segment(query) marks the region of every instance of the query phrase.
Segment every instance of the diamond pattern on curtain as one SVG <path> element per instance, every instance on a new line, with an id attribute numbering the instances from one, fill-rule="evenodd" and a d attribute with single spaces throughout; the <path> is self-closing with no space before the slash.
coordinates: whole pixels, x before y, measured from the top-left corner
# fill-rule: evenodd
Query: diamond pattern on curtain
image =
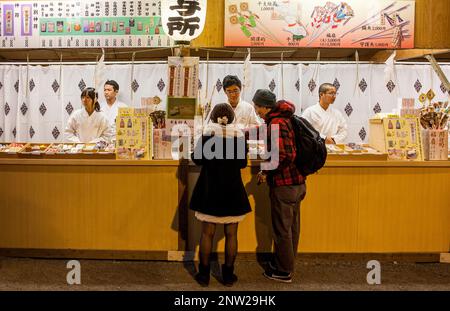
<path id="1" fill-rule="evenodd" d="M 398 108 L 399 98 L 417 98 L 420 93 L 426 92 L 431 88 L 436 92 L 436 101 L 447 101 L 450 95 L 429 65 L 396 65 L 397 76 L 395 80 L 384 80 L 384 65 L 359 64 L 359 80 L 356 82 L 356 64 L 324 64 L 320 66 L 284 63 L 283 67 L 284 81 L 281 80 L 281 65 L 253 64 L 251 68 L 252 81 L 252 85 L 241 95 L 243 99 L 251 103 L 254 92 L 261 87 L 271 89 L 280 99 L 283 90 L 286 99 L 296 104 L 296 113 L 300 115 L 303 109 L 317 103 L 318 99 L 317 91 L 320 84 L 326 82 L 334 84 L 339 92 L 334 106 L 343 113 L 349 125 L 348 142 L 362 143 L 368 141 L 368 119 L 378 112 L 389 112 Z M 59 65 L 45 66 L 29 66 L 27 75 L 27 66 L 2 65 L 0 69 L 0 142 L 20 141 L 47 142 L 62 142 L 64 128 L 68 118 L 77 109 L 81 108 L 80 92 L 86 87 L 93 85 L 95 65 L 63 65 L 62 80 L 59 74 Z M 140 106 L 141 98 L 159 96 L 162 101 L 158 108 L 166 109 L 167 66 L 163 64 L 135 64 L 134 79 L 131 84 L 131 64 L 107 65 L 105 80 L 116 80 L 120 86 L 118 99 L 132 107 Z M 199 81 L 203 93 L 208 90 L 208 100 L 214 88 L 213 105 L 228 100 L 221 84 L 226 74 L 236 75 L 243 80 L 243 64 L 214 63 L 209 65 L 206 74 L 206 64 L 201 63 Z M 450 78 L 450 65 L 444 65 L 443 70 Z M 104 101 L 103 90 L 99 88 L 99 102 Z"/>

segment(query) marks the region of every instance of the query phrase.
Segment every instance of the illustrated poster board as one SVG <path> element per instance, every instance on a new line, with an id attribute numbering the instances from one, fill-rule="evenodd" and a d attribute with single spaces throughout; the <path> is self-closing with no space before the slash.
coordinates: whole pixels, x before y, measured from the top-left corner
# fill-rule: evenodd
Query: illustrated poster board
<path id="1" fill-rule="evenodd" d="M 383 120 L 385 139 L 386 148 L 389 160 L 402 160 L 423 161 L 423 153 L 420 127 L 418 118 L 385 118 Z"/>
<path id="2" fill-rule="evenodd" d="M 225 0 L 225 23 L 224 45 L 230 47 L 301 47 L 324 48 L 358 48 L 393 49 L 414 48 L 415 1 L 400 1 L 384 0 L 372 1 L 350 0 L 341 1 L 313 0 L 279 0 L 273 1 L 249 0 L 245 1 L 237 0 Z"/>
<path id="3" fill-rule="evenodd" d="M 152 152 L 151 150 L 153 133 L 153 127 L 150 118 L 145 109 L 133 108 L 119 108 L 118 116 L 116 119 L 116 127 L 117 131 L 116 136 L 116 159 L 133 160 L 150 160 Z"/>

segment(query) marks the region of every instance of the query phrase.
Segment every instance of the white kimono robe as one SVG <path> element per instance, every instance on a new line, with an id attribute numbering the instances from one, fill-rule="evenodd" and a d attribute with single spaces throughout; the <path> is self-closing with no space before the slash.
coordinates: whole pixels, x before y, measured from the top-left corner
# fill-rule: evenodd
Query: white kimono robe
<path id="1" fill-rule="evenodd" d="M 106 102 L 100 103 L 102 113 L 103 112 L 104 113 L 111 125 L 115 125 L 115 120 L 118 114 L 118 109 L 121 108 L 128 107 L 125 103 L 121 102 L 116 99 L 116 100 L 112 106 L 108 105 Z"/>
<path id="2" fill-rule="evenodd" d="M 89 116 L 84 107 L 74 112 L 70 117 L 67 123 L 64 134 L 65 138 L 65 141 L 69 142 L 94 143 L 101 141 L 111 142 L 112 136 L 112 129 L 106 116 L 101 112 L 95 111 Z"/>
<path id="3" fill-rule="evenodd" d="M 257 115 L 253 106 L 253 105 L 245 101 L 240 99 L 239 103 L 238 104 L 234 110 L 235 115 L 235 119 L 233 123 L 234 124 L 239 128 L 242 129 L 261 125 L 263 122 Z"/>
<path id="4" fill-rule="evenodd" d="M 325 139 L 327 136 L 333 138 L 336 143 L 339 144 L 345 143 L 345 140 L 347 136 L 347 123 L 342 113 L 338 110 L 330 106 L 325 111 L 318 102 L 317 104 L 307 108 L 303 113 L 302 117 L 309 121 L 312 125 L 321 135 L 321 137 Z"/>
<path id="5" fill-rule="evenodd" d="M 104 102 L 100 104 L 101 108 L 101 112 L 103 112 L 107 118 L 111 126 L 112 130 L 112 134 L 115 138 L 116 132 L 116 120 L 118 113 L 118 109 L 120 108 L 124 108 L 128 107 L 125 103 L 121 102 L 116 99 L 116 100 L 112 106 L 109 105 L 105 102 Z"/>

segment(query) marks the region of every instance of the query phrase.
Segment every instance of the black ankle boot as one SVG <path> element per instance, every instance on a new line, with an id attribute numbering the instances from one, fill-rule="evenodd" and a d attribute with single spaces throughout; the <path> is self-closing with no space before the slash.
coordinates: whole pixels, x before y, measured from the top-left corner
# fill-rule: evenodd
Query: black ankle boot
<path id="1" fill-rule="evenodd" d="M 195 279 L 201 286 L 205 287 L 209 285 L 210 279 L 210 266 L 205 266 L 200 263 L 199 264 L 199 272 L 195 275 Z"/>
<path id="2" fill-rule="evenodd" d="M 237 276 L 234 273 L 234 266 L 229 267 L 224 264 L 222 266 L 222 273 L 223 285 L 231 287 L 238 280 Z"/>

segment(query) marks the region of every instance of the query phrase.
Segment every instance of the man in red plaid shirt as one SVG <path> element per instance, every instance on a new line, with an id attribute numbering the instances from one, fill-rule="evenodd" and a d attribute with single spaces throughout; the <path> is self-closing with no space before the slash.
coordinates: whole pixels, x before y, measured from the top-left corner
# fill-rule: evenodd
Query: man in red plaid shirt
<path id="1" fill-rule="evenodd" d="M 291 116 L 296 112 L 293 104 L 285 100 L 276 101 L 276 96 L 268 90 L 261 89 L 256 91 L 253 100 L 257 114 L 267 123 L 267 148 L 272 155 L 278 151 L 278 165 L 273 170 L 261 171 L 258 175 L 258 183 L 267 182 L 270 189 L 272 224 L 274 236 L 274 257 L 264 274 L 267 278 L 278 281 L 288 283 L 292 282 L 295 257 L 297 253 L 300 231 L 300 204 L 306 194 L 305 178 L 300 173 L 295 164 L 296 153 L 295 136 L 291 122 Z M 272 139 L 271 135 L 278 126 L 278 146 L 271 146 Z"/>

